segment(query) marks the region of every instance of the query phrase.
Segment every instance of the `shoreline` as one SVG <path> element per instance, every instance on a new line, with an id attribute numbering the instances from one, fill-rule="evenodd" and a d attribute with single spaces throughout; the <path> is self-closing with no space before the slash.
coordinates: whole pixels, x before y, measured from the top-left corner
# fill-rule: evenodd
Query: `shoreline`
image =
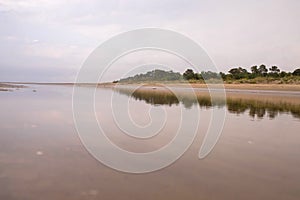
<path id="1" fill-rule="evenodd" d="M 0 82 L 0 91 L 14 91 L 12 90 L 22 88 L 26 87 L 26 86 L 19 84 L 15 84 Z"/>
<path id="2" fill-rule="evenodd" d="M 226 89 L 247 90 L 259 90 L 264 91 L 268 90 L 277 91 L 295 91 L 300 92 L 300 85 L 298 84 L 222 84 L 209 84 L 210 88 L 216 89 L 220 89 L 224 87 Z M 164 85 L 171 87 L 186 88 L 190 87 L 195 88 L 203 88 L 203 89 L 207 88 L 207 84 L 191 83 L 143 83 L 139 83 L 125 84 L 124 83 L 120 84 L 110 85 L 115 88 L 116 85 L 121 86 L 134 86 L 151 87 L 155 87 L 153 88 L 160 87 L 164 87 Z M 98 86 L 102 87 L 101 86 L 105 87 L 110 86 L 106 84 L 100 84 Z"/>
<path id="3" fill-rule="evenodd" d="M 171 87 L 186 88 L 190 87 L 195 88 L 203 88 L 203 89 L 207 88 L 207 84 L 198 83 L 183 83 L 161 82 L 146 83 L 148 82 L 142 83 L 86 83 L 45 83 L 23 82 L 0 82 L 0 91 L 6 91 L 10 89 L 13 89 L 27 87 L 26 85 L 50 85 L 69 86 L 73 86 L 75 85 L 80 86 L 84 86 L 93 87 L 96 85 L 101 88 L 102 87 L 106 88 L 120 86 L 130 86 L 153 87 L 153 88 L 166 86 Z M 237 84 L 208 84 L 212 88 L 216 89 L 221 88 L 229 89 L 246 90 L 259 90 L 263 91 L 267 90 L 278 91 L 300 91 L 300 84 L 252 84 L 241 83 Z"/>

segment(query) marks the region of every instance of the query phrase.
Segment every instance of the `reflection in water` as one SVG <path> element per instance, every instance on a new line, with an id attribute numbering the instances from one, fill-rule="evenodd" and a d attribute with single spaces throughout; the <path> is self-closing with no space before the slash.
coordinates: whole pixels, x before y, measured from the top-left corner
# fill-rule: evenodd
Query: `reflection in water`
<path id="1" fill-rule="evenodd" d="M 134 90 L 131 88 L 123 88 L 119 87 L 114 89 L 120 93 L 132 97 L 137 100 L 142 100 L 149 104 L 156 105 L 170 105 L 168 106 L 177 105 L 181 102 L 184 106 L 184 107 L 189 109 L 194 105 L 199 104 L 201 108 L 220 107 L 226 106 L 229 112 L 239 114 L 249 112 L 249 116 L 253 117 L 264 118 L 266 115 L 271 119 L 275 118 L 278 114 L 283 113 L 287 113 L 291 115 L 296 118 L 300 118 L 300 98 L 290 98 L 280 97 L 280 99 L 274 99 L 273 96 L 256 96 L 244 94 L 232 95 L 228 95 L 226 100 L 219 98 L 216 99 L 212 102 L 211 98 L 207 92 L 197 93 L 196 92 L 197 98 L 196 100 L 189 92 L 185 92 L 177 90 L 171 91 L 165 88 L 156 89 L 148 88 L 141 88 Z"/>
<path id="2" fill-rule="evenodd" d="M 137 100 L 144 100 L 146 103 L 154 105 L 168 105 L 170 106 L 174 104 L 177 105 L 179 104 L 179 100 L 177 98 L 173 93 L 167 92 L 160 92 L 156 91 L 150 92 L 146 92 L 137 90 L 133 92 L 132 96 Z M 131 95 L 130 94 L 123 90 L 119 90 L 120 93 L 127 94 Z"/>
<path id="3" fill-rule="evenodd" d="M 236 113 L 247 110 L 256 116 L 264 114 L 265 116 L 283 112 L 292 112 L 299 113 L 299 96 L 275 96 L 229 94 L 228 102 L 216 102 L 212 104 L 207 94 L 203 94 L 198 100 L 202 106 L 200 127 L 194 142 L 187 152 L 176 162 L 171 166 L 157 172 L 138 175 L 117 172 L 97 162 L 86 150 L 78 137 L 72 115 L 72 87 L 49 85 L 31 85 L 26 88 L 12 92 L 0 92 L 0 199 L 7 200 L 29 199 L 34 200 L 51 200 L 55 199 L 72 200 L 115 199 L 129 200 L 136 199 L 150 200 L 155 199 L 159 200 L 206 199 L 214 200 L 227 199 L 241 199 L 245 200 L 262 199 L 283 200 L 281 199 L 300 200 L 299 184 L 300 180 L 300 123 L 290 115 L 279 115 L 273 120 L 251 120 L 243 114 L 239 116 L 227 117 L 222 136 L 211 154 L 203 160 L 199 160 L 197 156 L 211 118 L 211 106 L 227 106 Z M 174 95 L 158 98 L 162 89 L 148 89 L 152 94 L 145 99 L 148 93 L 135 92 L 129 103 L 130 91 L 114 94 L 110 88 L 99 88 L 95 94 L 95 112 L 100 123 L 104 125 L 107 135 L 116 145 L 129 151 L 146 152 L 152 151 L 166 145 L 176 134 L 175 130 L 180 126 L 180 109 L 184 106 L 194 109 L 193 105 L 198 105 L 186 93 L 178 91 L 178 98 L 174 99 Z M 113 95 L 115 95 L 114 103 L 128 108 L 133 120 L 138 123 L 148 122 L 149 116 L 153 116 L 152 105 L 167 105 L 153 110 L 166 110 L 167 121 L 162 130 L 165 134 L 161 134 L 146 140 L 129 137 L 119 129 L 113 117 L 111 108 Z M 90 86 L 86 90 L 94 90 Z M 143 100 L 137 102 L 133 98 Z M 264 102 L 262 107 L 259 102 Z M 149 104 L 143 103 L 147 100 Z M 32 92 L 35 88 L 36 93 Z"/>
<path id="4" fill-rule="evenodd" d="M 243 113 L 249 110 L 249 115 L 253 117 L 257 116 L 258 118 L 262 118 L 267 114 L 270 119 L 271 119 L 275 118 L 278 114 L 283 113 L 288 113 L 292 115 L 292 116 L 296 118 L 300 118 L 300 104 L 295 104 L 282 101 L 276 102 L 272 102 L 272 100 L 246 99 L 236 99 L 228 98 L 227 101 L 227 107 L 229 112 L 235 113 L 240 114 L 238 113 Z"/>

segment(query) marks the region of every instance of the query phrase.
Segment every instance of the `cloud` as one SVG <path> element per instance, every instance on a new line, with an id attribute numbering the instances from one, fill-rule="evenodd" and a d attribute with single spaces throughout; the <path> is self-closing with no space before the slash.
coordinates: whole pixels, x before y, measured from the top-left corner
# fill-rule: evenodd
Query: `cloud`
<path id="1" fill-rule="evenodd" d="M 291 70 L 300 65 L 300 35 L 299 18 L 300 2 L 295 0 L 279 0 L 275 1 L 269 0 L 254 1 L 248 0 L 243 1 L 229 0 L 221 1 L 209 0 L 192 0 L 187 3 L 181 0 L 153 0 L 149 1 L 131 0 L 123 0 L 101 1 L 93 0 L 84 2 L 77 0 L 72 1 L 50 0 L 0 0 L 0 70 L 9 72 L 11 67 L 30 70 L 34 67 L 45 71 L 49 68 L 53 69 L 57 66 L 61 66 L 62 70 L 71 68 L 77 70 L 91 51 L 104 41 L 121 32 L 144 27 L 156 27 L 172 29 L 190 37 L 204 47 L 220 69 L 224 71 L 233 66 L 240 66 L 249 67 L 254 64 L 264 63 L 268 65 L 276 64 L 284 70 Z M 5 79 L 11 78 L 15 80 L 12 73 L 5 73 L 11 75 Z"/>
<path id="2" fill-rule="evenodd" d="M 80 55 L 84 54 L 87 55 L 90 51 L 90 49 L 85 49 L 81 47 L 75 46 L 77 45 L 72 45 L 45 43 L 38 43 L 38 39 L 37 42 L 32 41 L 34 42 L 32 44 L 28 44 L 23 47 L 23 51 L 25 56 L 34 57 L 50 58 L 59 59 L 66 59 L 71 57 L 72 59 L 76 59 L 77 56 L 81 57 Z"/>
<path id="3" fill-rule="evenodd" d="M 13 0 L 15 1 L 7 0 L 0 0 L 0 9 L 3 11 L 8 11 L 25 12 L 42 9 L 51 6 L 57 6 L 61 5 L 63 1 L 55 0 Z"/>

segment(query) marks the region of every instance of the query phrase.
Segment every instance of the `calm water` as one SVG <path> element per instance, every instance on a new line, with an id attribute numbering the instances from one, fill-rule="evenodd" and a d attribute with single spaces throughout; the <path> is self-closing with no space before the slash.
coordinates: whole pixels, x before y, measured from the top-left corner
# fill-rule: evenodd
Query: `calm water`
<path id="1" fill-rule="evenodd" d="M 163 146 L 175 136 L 182 111 L 191 112 L 199 106 L 200 124 L 195 141 L 189 149 L 180 159 L 170 166 L 161 170 L 146 174 L 136 175 L 118 172 L 105 166 L 93 158 L 82 145 L 76 132 L 72 114 L 72 87 L 64 86 L 32 86 L 11 92 L 0 92 L 0 194 L 0 200 L 20 199 L 24 200 L 49 199 L 157 199 L 270 199 L 300 199 L 300 93 L 270 92 L 265 93 L 233 91 L 229 92 L 227 100 L 219 100 L 212 102 L 205 91 L 199 90 L 196 99 L 190 98 L 187 91 L 178 89 L 177 95 L 164 90 L 148 88 L 133 92 L 128 88 L 108 89 L 98 88 L 95 97 L 95 109 L 97 118 L 109 138 L 120 147 L 135 152 L 146 152 L 155 150 Z M 215 148 L 205 159 L 199 160 L 198 153 L 209 124 L 212 110 L 226 110 L 226 119 L 222 134 Z M 137 126 L 146 127 L 152 123 L 160 123 L 160 116 L 167 120 L 156 136 L 142 140 L 137 140 L 124 134 L 115 122 L 117 116 L 122 119 L 130 118 Z M 117 110 L 127 108 L 126 114 Z M 111 112 L 112 101 L 116 112 Z M 184 127 L 188 132 L 190 127 Z"/>

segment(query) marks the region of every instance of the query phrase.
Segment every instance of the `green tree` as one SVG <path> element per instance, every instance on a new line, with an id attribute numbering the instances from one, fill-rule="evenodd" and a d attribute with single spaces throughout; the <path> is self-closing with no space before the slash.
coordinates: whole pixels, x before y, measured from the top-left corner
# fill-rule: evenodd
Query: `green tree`
<path id="1" fill-rule="evenodd" d="M 187 80 L 196 79 L 198 79 L 197 73 L 196 75 L 192 69 L 187 69 L 183 74 L 183 78 Z"/>
<path id="2" fill-rule="evenodd" d="M 249 74 L 248 78 L 251 79 L 256 78 L 259 74 L 258 66 L 256 65 L 254 66 L 252 66 L 251 69 L 251 74 Z"/>
<path id="3" fill-rule="evenodd" d="M 222 72 L 219 73 L 219 74 L 223 80 L 226 80 L 227 78 L 226 74 Z"/>
<path id="4" fill-rule="evenodd" d="M 274 77 L 278 77 L 279 75 L 280 69 L 276 66 L 271 66 L 273 67 L 269 68 L 270 73 L 269 74 Z"/>
<path id="5" fill-rule="evenodd" d="M 268 71 L 267 67 L 263 64 L 259 66 L 258 70 L 260 75 L 266 76 L 268 72 Z"/>
<path id="6" fill-rule="evenodd" d="M 219 79 L 220 78 L 219 74 L 215 72 L 207 71 L 206 72 L 204 71 L 201 72 L 201 77 L 204 79 L 208 80 L 209 79 Z"/>
<path id="7" fill-rule="evenodd" d="M 300 76 L 300 68 L 299 68 L 293 71 L 295 72 L 291 73 L 295 76 Z"/>
<path id="8" fill-rule="evenodd" d="M 269 68 L 270 72 L 275 73 L 279 73 L 280 71 L 280 69 L 276 66 L 271 66 L 273 67 Z"/>
<path id="9" fill-rule="evenodd" d="M 240 67 L 238 68 L 233 68 L 229 70 L 229 72 L 232 76 L 234 79 L 248 78 L 246 77 L 248 77 L 248 73 L 247 70 Z"/>
<path id="10" fill-rule="evenodd" d="M 252 66 L 251 69 L 252 74 L 259 74 L 258 66 Z"/>
<path id="11" fill-rule="evenodd" d="M 282 78 L 287 76 L 287 73 L 285 71 L 281 71 L 279 75 L 281 76 L 279 77 L 283 77 Z"/>

